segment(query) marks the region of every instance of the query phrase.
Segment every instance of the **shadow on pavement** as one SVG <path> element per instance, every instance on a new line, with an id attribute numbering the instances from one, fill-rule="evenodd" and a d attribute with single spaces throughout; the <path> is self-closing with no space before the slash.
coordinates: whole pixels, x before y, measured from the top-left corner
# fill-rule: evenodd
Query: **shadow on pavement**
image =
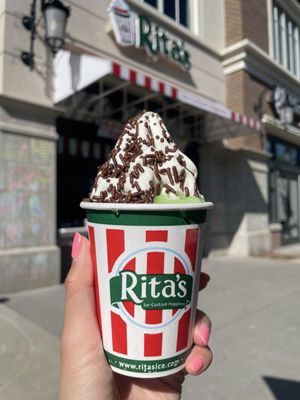
<path id="1" fill-rule="evenodd" d="M 291 380 L 272 377 L 265 377 L 267 376 L 263 377 L 263 378 L 265 382 L 268 386 L 274 396 L 275 400 L 299 400 L 300 398 L 300 381 L 295 381 Z"/>
<path id="2" fill-rule="evenodd" d="M 0 303 L 5 303 L 9 301 L 10 299 L 7 297 L 0 297 Z"/>

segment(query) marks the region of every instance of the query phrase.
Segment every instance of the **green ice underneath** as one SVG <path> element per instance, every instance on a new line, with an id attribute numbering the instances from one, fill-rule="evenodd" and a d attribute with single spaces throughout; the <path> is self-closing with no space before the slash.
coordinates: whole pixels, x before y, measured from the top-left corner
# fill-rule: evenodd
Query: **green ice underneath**
<path id="1" fill-rule="evenodd" d="M 200 195 L 201 196 L 200 198 L 193 196 L 186 196 L 182 193 L 177 193 L 177 198 L 175 199 L 170 197 L 166 194 L 162 194 L 154 197 L 154 204 L 169 204 L 188 203 L 201 203 L 205 202 L 204 196 Z"/>

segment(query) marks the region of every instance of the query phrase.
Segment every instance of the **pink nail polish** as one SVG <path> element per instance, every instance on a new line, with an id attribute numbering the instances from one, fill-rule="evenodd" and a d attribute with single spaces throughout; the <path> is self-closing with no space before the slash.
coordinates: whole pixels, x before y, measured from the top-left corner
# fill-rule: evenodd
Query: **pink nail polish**
<path id="1" fill-rule="evenodd" d="M 201 323 L 200 327 L 199 328 L 199 334 L 201 338 L 203 343 L 205 346 L 207 345 L 209 340 L 210 332 L 209 326 L 205 323 Z"/>
<path id="2" fill-rule="evenodd" d="M 198 372 L 202 369 L 203 365 L 203 361 L 199 358 L 196 358 L 192 360 L 190 365 L 193 372 Z"/>
<path id="3" fill-rule="evenodd" d="M 78 256 L 80 251 L 82 239 L 82 236 L 77 232 L 76 232 L 73 239 L 72 246 L 72 250 L 71 255 L 73 259 L 76 259 Z"/>

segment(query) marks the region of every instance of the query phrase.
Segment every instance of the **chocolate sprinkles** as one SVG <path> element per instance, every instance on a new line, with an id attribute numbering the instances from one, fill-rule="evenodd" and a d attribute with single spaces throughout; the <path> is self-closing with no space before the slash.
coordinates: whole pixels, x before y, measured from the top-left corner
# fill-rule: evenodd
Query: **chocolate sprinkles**
<path id="1" fill-rule="evenodd" d="M 163 188 L 165 192 L 175 194 L 181 192 L 186 196 L 191 196 L 188 186 L 194 188 L 194 196 L 201 197 L 194 179 L 194 172 L 188 169 L 185 156 L 181 153 L 169 134 L 162 120 L 156 113 L 143 111 L 129 120 L 125 125 L 121 134 L 114 148 L 110 151 L 109 158 L 103 165 L 97 168 L 98 173 L 93 185 L 92 193 L 83 201 L 113 203 L 153 203 L 154 196 L 160 195 Z M 159 150 L 155 146 L 155 140 L 158 146 Z"/>
<path id="2" fill-rule="evenodd" d="M 164 186 L 166 189 L 166 193 L 172 192 L 172 193 L 176 194 L 176 192 L 170 185 L 166 184 Z"/>
<path id="3" fill-rule="evenodd" d="M 175 178 L 175 183 L 179 183 L 179 177 L 177 169 L 174 165 L 172 168 L 173 172 L 174 180 Z"/>
<path id="4" fill-rule="evenodd" d="M 171 170 L 168 166 L 167 171 L 167 173 L 169 180 L 172 185 L 174 185 L 174 181 L 172 175 Z"/>

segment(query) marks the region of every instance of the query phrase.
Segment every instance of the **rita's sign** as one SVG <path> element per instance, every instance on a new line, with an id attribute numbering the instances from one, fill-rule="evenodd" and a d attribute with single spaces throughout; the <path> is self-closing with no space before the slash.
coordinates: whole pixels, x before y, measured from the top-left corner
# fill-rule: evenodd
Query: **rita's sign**
<path id="1" fill-rule="evenodd" d="M 183 41 L 171 37 L 168 32 L 154 23 L 146 16 L 133 13 L 127 3 L 123 0 L 113 0 L 109 6 L 108 11 L 112 24 L 112 26 L 117 43 L 122 46 L 134 46 L 137 48 L 143 48 L 152 56 L 164 55 L 173 61 L 177 63 L 182 67 L 187 70 L 191 69 L 190 53 L 185 49 L 185 45 Z"/>

